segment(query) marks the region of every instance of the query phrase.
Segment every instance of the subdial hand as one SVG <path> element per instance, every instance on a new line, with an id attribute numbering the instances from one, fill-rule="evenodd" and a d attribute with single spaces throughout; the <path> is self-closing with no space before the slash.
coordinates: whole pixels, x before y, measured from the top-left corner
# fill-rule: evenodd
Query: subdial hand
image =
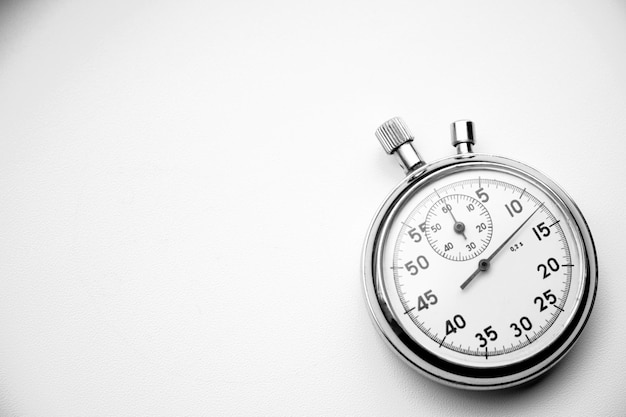
<path id="1" fill-rule="evenodd" d="M 524 222 L 516 229 L 513 232 L 487 259 L 482 259 L 479 261 L 477 269 L 460 285 L 461 289 L 465 289 L 469 284 L 481 271 L 485 271 L 489 269 L 492 260 L 522 228 L 534 215 L 541 207 L 545 204 L 542 202 Z"/>
<path id="2" fill-rule="evenodd" d="M 465 231 L 465 227 L 464 223 L 457 221 L 451 209 L 447 211 L 451 214 L 451 215 L 454 222 L 454 231 L 460 234 L 465 238 L 463 239 L 467 240 L 467 238 L 464 232 Z"/>

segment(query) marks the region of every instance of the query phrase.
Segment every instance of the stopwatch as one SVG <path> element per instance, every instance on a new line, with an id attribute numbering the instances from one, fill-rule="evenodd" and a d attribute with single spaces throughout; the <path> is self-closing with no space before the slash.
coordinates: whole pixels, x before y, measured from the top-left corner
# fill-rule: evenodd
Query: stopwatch
<path id="1" fill-rule="evenodd" d="M 570 350 L 582 331 L 592 311 L 598 281 L 596 252 L 589 228 L 576 204 L 556 183 L 538 171 L 515 160 L 493 155 L 474 153 L 474 124 L 466 119 L 451 124 L 452 143 L 456 150 L 455 155 L 426 164 L 413 145 L 413 136 L 401 118 L 392 118 L 377 129 L 376 134 L 386 153 L 396 156 L 406 175 L 380 207 L 369 229 L 363 251 L 362 272 L 368 305 L 376 326 L 390 347 L 409 365 L 427 377 L 451 386 L 470 389 L 493 389 L 510 387 L 531 381 L 549 370 Z"/>

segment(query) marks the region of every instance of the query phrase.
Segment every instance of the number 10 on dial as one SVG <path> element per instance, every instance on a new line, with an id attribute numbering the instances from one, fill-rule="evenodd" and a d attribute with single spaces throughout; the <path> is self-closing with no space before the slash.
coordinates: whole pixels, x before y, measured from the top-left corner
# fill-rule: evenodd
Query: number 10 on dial
<path id="1" fill-rule="evenodd" d="M 569 196 L 557 185 L 538 171 L 511 159 L 473 153 L 473 125 L 467 121 L 453 122 L 452 133 L 457 155 L 426 165 L 412 145 L 413 137 L 402 120 L 395 118 L 382 125 L 376 133 L 386 152 L 397 156 L 407 176 L 389 197 L 377 214 L 368 235 L 363 256 L 363 278 L 371 313 L 378 328 L 392 348 L 414 368 L 430 378 L 455 387 L 478 389 L 504 388 L 527 382 L 547 371 L 570 349 L 582 330 L 591 311 L 597 286 L 597 263 L 591 235 L 582 215 Z"/>

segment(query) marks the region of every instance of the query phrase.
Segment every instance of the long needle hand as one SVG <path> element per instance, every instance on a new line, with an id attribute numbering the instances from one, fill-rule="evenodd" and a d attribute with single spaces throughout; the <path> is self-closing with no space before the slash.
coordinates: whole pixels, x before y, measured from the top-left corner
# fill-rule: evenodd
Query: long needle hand
<path id="1" fill-rule="evenodd" d="M 474 278 L 482 271 L 489 269 L 490 263 L 491 261 L 507 244 L 522 228 L 534 215 L 541 207 L 545 204 L 542 202 L 524 222 L 500 245 L 487 259 L 483 259 L 479 261 L 478 267 L 461 285 L 461 289 L 465 289 Z"/>

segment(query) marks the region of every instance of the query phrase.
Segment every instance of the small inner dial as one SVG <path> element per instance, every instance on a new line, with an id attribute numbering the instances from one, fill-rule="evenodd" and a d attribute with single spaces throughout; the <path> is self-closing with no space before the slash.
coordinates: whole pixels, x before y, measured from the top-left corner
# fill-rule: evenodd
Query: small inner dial
<path id="1" fill-rule="evenodd" d="M 424 232 L 430 245 L 436 253 L 447 259 L 455 261 L 464 261 L 472 259 L 481 254 L 487 247 L 491 239 L 493 229 L 491 217 L 483 204 L 476 199 L 464 194 L 452 194 L 444 197 L 435 202 L 427 213 L 424 225 Z"/>

